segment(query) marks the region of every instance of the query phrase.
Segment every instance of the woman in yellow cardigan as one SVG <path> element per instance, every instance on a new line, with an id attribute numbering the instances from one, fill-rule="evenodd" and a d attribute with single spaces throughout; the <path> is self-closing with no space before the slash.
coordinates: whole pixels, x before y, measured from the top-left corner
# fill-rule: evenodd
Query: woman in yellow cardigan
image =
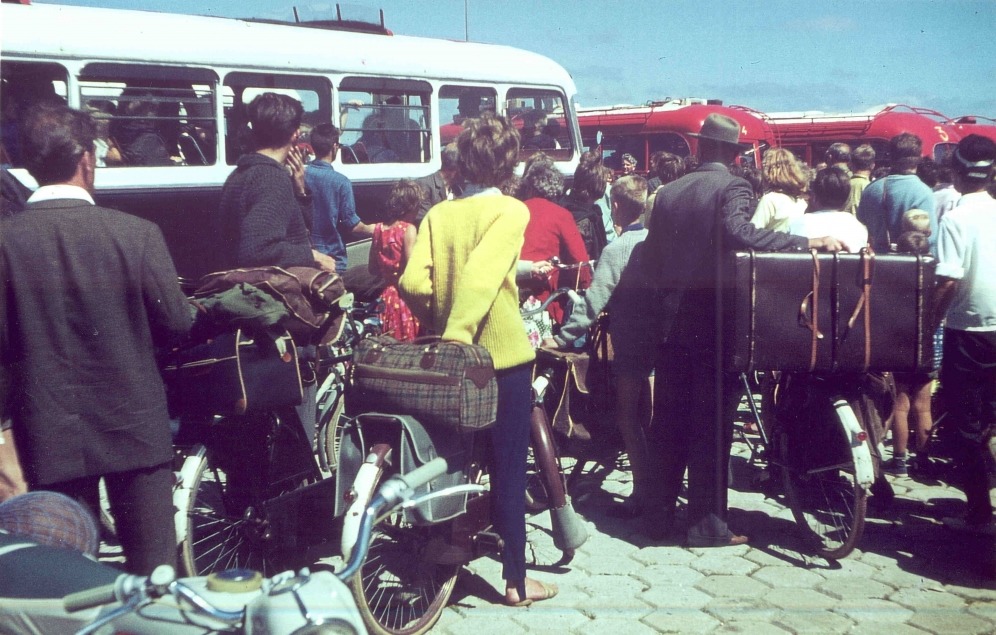
<path id="1" fill-rule="evenodd" d="M 439 334 L 445 340 L 479 344 L 491 352 L 498 378 L 498 417 L 491 432 L 494 452 L 491 462 L 493 507 L 496 527 L 504 543 L 502 556 L 506 603 L 518 607 L 555 596 L 557 588 L 525 577 L 525 515 L 526 461 L 530 432 L 531 388 L 531 367 L 534 356 L 519 312 L 516 267 L 530 213 L 522 202 L 502 194 L 497 188 L 512 176 L 519 152 L 519 132 L 506 120 L 487 112 L 478 119 L 468 120 L 457 140 L 460 172 L 468 184 L 460 198 L 435 205 L 423 219 L 409 262 L 399 283 L 400 292 L 425 328 Z"/>

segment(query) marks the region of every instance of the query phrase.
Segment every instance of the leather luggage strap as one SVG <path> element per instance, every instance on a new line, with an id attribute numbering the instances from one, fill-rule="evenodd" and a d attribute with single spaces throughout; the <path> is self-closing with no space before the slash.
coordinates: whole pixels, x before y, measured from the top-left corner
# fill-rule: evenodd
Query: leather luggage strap
<path id="1" fill-rule="evenodd" d="M 858 316 L 863 312 L 864 332 L 864 350 L 863 369 L 866 373 L 870 366 L 872 341 L 871 340 L 871 315 L 870 306 L 872 282 L 872 265 L 874 258 L 874 252 L 867 248 L 863 248 L 860 253 L 861 257 L 862 276 L 861 283 L 862 290 L 861 295 L 847 323 L 847 329 L 844 334 L 845 337 L 857 320 Z"/>
<path id="2" fill-rule="evenodd" d="M 814 371 L 816 367 L 819 341 L 823 338 L 823 334 L 819 331 L 818 320 L 820 281 L 820 267 L 817 249 L 811 249 L 810 253 L 813 261 L 812 276 L 812 290 L 804 297 L 799 310 L 799 323 L 809 329 L 812 335 L 811 339 L 810 372 Z"/>

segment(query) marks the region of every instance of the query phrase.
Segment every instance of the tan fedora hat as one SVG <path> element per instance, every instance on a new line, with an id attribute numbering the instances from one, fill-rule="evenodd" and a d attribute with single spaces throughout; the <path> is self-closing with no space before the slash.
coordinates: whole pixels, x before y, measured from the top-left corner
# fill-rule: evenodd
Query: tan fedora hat
<path id="1" fill-rule="evenodd" d="M 740 124 L 734 119 L 728 116 L 723 115 L 716 113 L 708 115 L 704 121 L 699 133 L 689 133 L 689 136 L 700 138 L 708 139 L 732 145 L 743 147 L 751 145 L 740 142 L 739 138 L 740 130 Z"/>

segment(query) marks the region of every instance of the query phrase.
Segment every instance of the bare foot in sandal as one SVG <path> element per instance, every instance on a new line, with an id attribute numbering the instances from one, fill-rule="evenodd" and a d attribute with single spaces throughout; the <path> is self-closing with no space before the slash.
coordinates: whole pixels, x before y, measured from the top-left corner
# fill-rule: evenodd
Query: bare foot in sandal
<path id="1" fill-rule="evenodd" d="M 519 594 L 514 586 L 510 586 L 506 587 L 505 596 L 505 604 L 509 606 L 518 607 L 523 607 L 528 606 L 535 602 L 552 598 L 556 596 L 559 590 L 555 584 L 547 584 L 530 578 L 526 578 L 525 583 L 526 599 L 520 599 Z"/>

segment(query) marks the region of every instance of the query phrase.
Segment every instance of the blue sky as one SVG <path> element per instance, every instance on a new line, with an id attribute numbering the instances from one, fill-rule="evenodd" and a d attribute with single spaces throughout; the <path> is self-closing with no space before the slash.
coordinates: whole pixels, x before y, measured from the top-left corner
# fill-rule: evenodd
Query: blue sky
<path id="1" fill-rule="evenodd" d="M 575 78 L 582 106 L 601 106 L 683 96 L 715 98 L 765 111 L 812 110 L 838 112 L 863 110 L 890 102 L 935 109 L 949 116 L 973 114 L 996 118 L 996 55 L 992 39 L 996 28 L 996 1 L 990 0 L 655 0 L 608 1 L 564 0 L 350 0 L 349 5 L 384 9 L 387 26 L 397 34 L 464 39 L 466 15 L 470 40 L 511 45 L 544 54 L 562 64 Z M 245 17 L 291 17 L 291 5 L 305 10 L 335 3 L 283 0 L 64 0 L 59 3 Z"/>

